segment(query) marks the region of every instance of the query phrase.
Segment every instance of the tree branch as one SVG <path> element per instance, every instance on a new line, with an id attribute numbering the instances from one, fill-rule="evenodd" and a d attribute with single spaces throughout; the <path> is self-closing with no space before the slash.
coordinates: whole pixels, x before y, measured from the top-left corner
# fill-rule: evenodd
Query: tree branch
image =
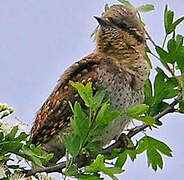
<path id="1" fill-rule="evenodd" d="M 158 114 L 154 117 L 156 121 L 157 120 L 158 120 L 162 117 L 167 114 L 175 111 L 174 107 L 178 104 L 179 100 L 181 100 L 182 96 L 182 94 L 180 94 L 165 110 Z M 130 132 L 126 135 L 130 138 L 131 138 L 140 132 L 144 130 L 149 127 L 148 125 L 144 124 L 139 126 L 138 126 L 129 131 Z"/>
<path id="2" fill-rule="evenodd" d="M 48 173 L 55 172 L 61 172 L 63 168 L 64 169 L 66 167 L 66 163 L 65 161 L 60 163 L 59 163 L 54 166 L 49 167 L 45 167 L 37 169 L 26 170 L 22 173 L 24 173 L 27 175 L 24 177 L 28 177 L 37 174 L 35 173 L 40 173 L 44 172 Z"/>

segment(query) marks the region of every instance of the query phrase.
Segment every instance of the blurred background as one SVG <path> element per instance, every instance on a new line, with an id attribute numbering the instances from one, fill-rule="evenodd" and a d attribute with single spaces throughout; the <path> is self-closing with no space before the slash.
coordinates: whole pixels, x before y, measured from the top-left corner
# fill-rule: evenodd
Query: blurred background
<path id="1" fill-rule="evenodd" d="M 91 1 L 81 0 L 76 1 L 46 0 L 13 0 L 6 0 L 0 2 L 0 102 L 10 104 L 15 110 L 14 114 L 10 117 L 11 119 L 18 118 L 29 125 L 28 132 L 32 126 L 34 120 L 35 114 L 52 91 L 57 81 L 64 70 L 74 62 L 79 60 L 93 51 L 95 44 L 93 40 L 90 36 L 97 24 L 93 16 L 100 16 L 103 11 L 106 3 L 111 5 L 119 2 L 114 0 L 95 0 Z M 176 114 L 168 115 L 163 118 L 164 125 L 160 129 L 147 133 L 165 142 L 166 142 L 173 151 L 173 158 L 164 157 L 164 169 L 155 172 L 147 166 L 146 154 L 138 156 L 133 164 L 129 159 L 125 166 L 125 173 L 118 176 L 121 179 L 135 180 L 136 179 L 158 180 L 175 179 L 180 180 L 184 178 L 183 169 L 184 171 L 184 142 L 183 138 L 184 126 L 184 120 L 183 116 Z M 164 36 L 163 19 L 164 8 L 167 2 L 170 9 L 175 11 L 175 17 L 178 18 L 184 15 L 184 4 L 179 0 L 164 0 L 160 1 L 156 0 L 131 0 L 130 2 L 136 7 L 145 4 L 153 4 L 155 7 L 155 11 L 142 14 L 147 29 L 156 43 L 161 44 Z M 176 31 L 184 36 L 184 22 Z M 154 68 L 159 65 L 154 58 L 151 59 L 154 64 Z M 61 179 L 61 175 L 53 174 L 57 179 Z"/>

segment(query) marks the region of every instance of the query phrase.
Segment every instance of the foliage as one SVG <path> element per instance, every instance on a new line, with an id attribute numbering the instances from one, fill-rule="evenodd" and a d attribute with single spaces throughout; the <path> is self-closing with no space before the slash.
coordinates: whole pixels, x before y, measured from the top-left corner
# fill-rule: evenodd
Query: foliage
<path id="1" fill-rule="evenodd" d="M 17 171 L 17 170 L 22 169 L 19 162 L 16 162 L 16 161 L 13 155 L 17 155 L 19 160 L 20 159 L 25 159 L 25 160 L 33 162 L 36 166 L 41 167 L 43 163 L 47 161 L 52 158 L 52 154 L 46 155 L 48 156 L 43 156 L 43 154 L 40 146 L 35 147 L 28 138 L 28 134 L 24 131 L 20 129 L 24 129 L 24 125 L 20 122 L 15 123 L 15 119 L 11 125 L 11 122 L 7 123 L 4 122 L 4 118 L 12 113 L 13 113 L 13 109 L 7 105 L 2 104 L 1 106 L 0 104 L 0 116 L 1 114 L 0 123 L 0 163 L 1 169 L 3 166 L 3 173 L 2 177 L 6 178 L 13 174 Z"/>
<path id="2" fill-rule="evenodd" d="M 67 167 L 65 174 L 72 176 L 79 177 L 80 173 L 80 179 L 84 179 L 82 177 L 88 178 L 92 178 L 100 179 L 100 175 L 99 172 L 102 172 L 106 174 L 115 179 L 114 173 L 121 173 L 123 170 L 116 168 L 107 168 L 104 163 L 104 159 L 103 155 L 99 155 L 102 150 L 100 143 L 101 137 L 103 130 L 108 124 L 110 122 L 114 119 L 118 117 L 121 113 L 117 111 L 110 111 L 110 105 L 108 101 L 104 102 L 103 101 L 105 94 L 105 90 L 103 89 L 98 90 L 93 96 L 92 87 L 92 83 L 87 83 L 85 86 L 81 83 L 76 83 L 72 82 L 71 85 L 77 89 L 79 94 L 85 103 L 85 111 L 78 102 L 75 102 L 74 107 L 71 104 L 71 108 L 73 111 L 73 119 L 71 120 L 71 124 L 74 131 L 74 134 L 66 134 L 64 141 L 68 152 L 71 157 L 70 162 L 75 160 L 75 158 L 81 154 L 89 154 L 94 156 L 98 155 L 97 158 L 91 165 L 86 167 L 86 171 L 79 168 L 75 167 L 75 171 L 70 172 L 71 166 Z"/>

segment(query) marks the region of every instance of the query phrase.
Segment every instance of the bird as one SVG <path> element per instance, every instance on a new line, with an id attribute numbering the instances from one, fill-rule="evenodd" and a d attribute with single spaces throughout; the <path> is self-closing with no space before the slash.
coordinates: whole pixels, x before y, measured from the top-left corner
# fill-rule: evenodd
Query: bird
<path id="1" fill-rule="evenodd" d="M 57 84 L 53 91 L 37 113 L 30 134 L 33 144 L 37 145 L 41 145 L 45 153 L 54 153 L 54 157 L 50 160 L 49 164 L 54 164 L 65 155 L 66 150 L 63 142 L 64 134 L 73 132 L 72 131 L 70 120 L 72 116 L 72 111 L 68 102 L 74 103 L 80 99 L 76 89 L 70 84 L 71 81 L 85 84 L 91 82 L 93 86 L 93 90 L 96 91 L 101 88 L 106 89 L 106 96 L 109 100 L 112 110 L 124 111 L 134 106 L 143 102 L 144 98 L 144 86 L 145 82 L 148 78 L 150 68 L 145 56 L 145 50 L 146 44 L 145 31 L 143 25 L 133 9 L 124 6 L 114 5 L 99 17 L 94 16 L 98 24 L 98 28 L 95 37 L 96 46 L 93 52 L 87 56 L 71 65 L 61 76 L 57 83 Z M 125 128 L 133 120 L 125 115 L 122 116 L 115 119 L 107 125 L 103 131 L 100 142 L 102 147 L 110 143 L 113 139 L 118 137 Z"/>

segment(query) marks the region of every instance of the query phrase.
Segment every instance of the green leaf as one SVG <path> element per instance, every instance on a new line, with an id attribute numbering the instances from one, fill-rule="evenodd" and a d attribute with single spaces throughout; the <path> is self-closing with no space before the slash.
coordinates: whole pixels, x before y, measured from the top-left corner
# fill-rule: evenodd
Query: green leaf
<path id="1" fill-rule="evenodd" d="M 181 70 L 184 69 L 183 66 L 184 62 L 183 64 L 184 59 L 183 54 L 184 56 L 184 52 L 183 47 L 184 49 L 183 42 L 183 37 L 181 35 L 177 35 L 176 40 L 173 38 L 169 40 L 167 45 L 169 53 L 169 57 L 168 62 L 172 63 L 172 64 L 176 61 L 180 64 L 181 61 L 181 65 L 178 66 Z"/>
<path id="2" fill-rule="evenodd" d="M 3 140 L 4 136 L 3 132 L 0 132 L 0 142 Z"/>
<path id="3" fill-rule="evenodd" d="M 7 161 L 11 160 L 10 155 L 8 155 L 4 156 L 6 155 L 1 156 L 0 154 L 0 161 Z"/>
<path id="4" fill-rule="evenodd" d="M 167 75 L 159 68 L 157 68 L 158 74 L 156 76 L 154 84 L 154 88 L 155 92 L 154 96 L 154 100 L 153 104 L 157 104 L 161 102 L 161 101 L 165 99 L 169 99 L 175 97 L 177 94 L 178 96 L 179 90 L 178 90 L 174 88 L 178 86 L 177 85 L 176 82 L 172 79 L 167 77 Z"/>
<path id="5" fill-rule="evenodd" d="M 160 153 L 159 152 L 170 157 L 172 156 L 171 151 L 171 149 L 164 143 L 160 141 L 149 136 L 145 136 L 139 141 L 139 145 L 136 151 L 137 154 L 139 154 L 145 151 L 146 150 L 147 152 L 148 164 L 150 167 L 150 164 L 155 171 L 157 170 L 157 167 L 163 168 L 163 161 Z"/>
<path id="6" fill-rule="evenodd" d="M 103 121 L 105 121 L 105 117 L 104 119 L 105 114 L 109 112 L 110 108 L 110 105 L 108 103 L 104 103 L 101 108 L 97 115 L 95 122 L 96 124 L 101 126 L 107 124 Z"/>
<path id="7" fill-rule="evenodd" d="M 175 31 L 175 30 L 178 24 L 179 25 L 184 19 L 184 17 L 182 17 L 178 19 L 173 23 L 174 13 L 174 12 L 170 10 L 169 11 L 167 6 L 166 4 L 164 15 L 164 20 L 165 30 L 167 35 Z"/>
<path id="8" fill-rule="evenodd" d="M 125 152 L 123 153 L 121 153 L 117 159 L 115 165 L 115 167 L 122 168 L 125 163 L 127 159 L 127 153 Z"/>
<path id="9" fill-rule="evenodd" d="M 152 85 L 150 80 L 148 79 L 145 83 L 144 88 L 144 92 L 145 98 L 144 99 L 144 103 L 150 106 L 152 104 L 153 98 Z"/>
<path id="10" fill-rule="evenodd" d="M 170 53 L 174 51 L 175 51 L 175 49 L 177 45 L 175 40 L 174 39 L 170 39 L 168 42 L 168 45 L 167 45 L 169 53 Z"/>
<path id="11" fill-rule="evenodd" d="M 64 175 L 69 176 L 74 176 L 74 177 L 79 179 L 80 180 L 101 180 L 101 179 L 98 174 L 89 174 L 85 173 L 85 174 L 80 172 L 77 166 L 73 165 L 72 165 L 64 172 L 63 173 Z"/>
<path id="12" fill-rule="evenodd" d="M 172 26 L 174 32 L 174 30 L 175 30 L 177 25 L 178 25 L 184 20 L 184 16 L 180 18 L 175 21 Z"/>
<path id="13" fill-rule="evenodd" d="M 155 9 L 154 6 L 155 5 L 149 4 L 145 5 L 143 5 L 137 8 L 136 9 L 140 12 L 149 12 Z"/>
<path id="14" fill-rule="evenodd" d="M 111 111 L 113 112 L 109 112 L 108 114 L 105 114 L 103 122 L 106 122 L 105 123 L 105 125 L 109 124 L 111 121 L 119 117 L 121 113 L 117 111 Z M 104 121 L 104 120 L 105 120 L 106 121 Z"/>
<path id="15" fill-rule="evenodd" d="M 8 165 L 8 168 L 11 169 L 16 169 L 16 170 L 20 169 L 20 166 L 18 165 Z"/>
<path id="16" fill-rule="evenodd" d="M 172 31 L 172 25 L 173 21 L 174 13 L 173 11 L 168 10 L 168 6 L 166 5 L 164 13 L 164 22 L 166 34 L 170 34 Z"/>
<path id="17" fill-rule="evenodd" d="M 78 175 L 79 171 L 78 173 L 78 169 L 76 165 L 71 165 L 71 167 L 70 165 L 68 169 L 67 167 L 67 170 L 63 172 L 64 175 L 69 176 L 73 176 Z"/>
<path id="18" fill-rule="evenodd" d="M 85 103 L 86 106 L 89 107 L 92 105 L 92 83 L 90 82 L 85 85 L 87 86 L 85 86 L 81 83 L 77 83 L 71 82 L 71 85 L 75 88 L 76 88 L 79 94 Z"/>
<path id="19" fill-rule="evenodd" d="M 18 128 L 18 126 L 17 126 L 13 127 L 13 128 L 10 132 L 10 133 L 5 136 L 5 139 L 8 140 L 13 140 L 14 139 L 16 134 L 17 134 Z"/>
<path id="20" fill-rule="evenodd" d="M 22 151 L 21 155 L 20 153 L 21 157 L 27 158 L 25 159 L 32 161 L 36 166 L 41 167 L 42 167 L 42 162 L 40 158 L 42 157 L 40 156 L 34 152 L 29 148 L 25 146 L 23 146 Z"/>
<path id="21" fill-rule="evenodd" d="M 156 69 L 158 73 L 157 74 L 155 78 L 154 85 L 154 94 L 155 96 L 159 95 L 162 90 L 163 92 L 163 88 L 165 88 L 165 80 L 168 79 L 167 75 L 164 73 L 162 69 L 158 68 Z"/>
<path id="22" fill-rule="evenodd" d="M 184 70 L 184 46 L 180 46 L 182 47 L 179 47 L 177 55 L 176 59 L 177 57 L 177 64 L 179 68 L 182 72 L 183 74 Z"/>
<path id="23" fill-rule="evenodd" d="M 172 64 L 176 61 L 177 46 L 177 44 L 175 40 L 174 39 L 170 39 L 167 44 L 168 52 L 169 50 L 169 55 L 168 62 Z"/>
<path id="24" fill-rule="evenodd" d="M 150 166 L 150 164 L 155 171 L 156 171 L 158 166 L 159 166 L 161 170 L 163 167 L 163 161 L 161 156 L 155 149 L 151 148 L 150 147 L 147 151 L 148 162 L 148 166 Z"/>
<path id="25" fill-rule="evenodd" d="M 104 178 L 101 178 L 96 175 L 86 175 L 85 173 L 85 177 L 79 178 L 79 180 L 102 180 Z"/>
<path id="26" fill-rule="evenodd" d="M 155 46 L 155 50 L 156 50 L 160 57 L 161 62 L 166 68 L 167 69 L 166 63 L 167 63 L 169 58 L 170 58 L 168 53 L 162 48 L 158 46 Z"/>
<path id="27" fill-rule="evenodd" d="M 178 46 L 182 46 L 183 44 L 183 36 L 178 34 L 176 37 L 176 41 Z"/>
<path id="28" fill-rule="evenodd" d="M 48 161 L 53 158 L 53 153 L 52 153 L 45 155 L 44 154 L 41 148 L 41 146 L 36 146 L 36 147 L 32 144 L 31 144 L 28 142 L 26 142 L 26 145 L 23 145 L 22 148 L 17 155 L 18 155 L 26 159 L 27 160 L 32 161 L 36 166 L 41 167 L 43 163 L 47 162 Z"/>
<path id="29" fill-rule="evenodd" d="M 172 150 L 164 143 L 158 140 L 151 137 L 148 137 L 150 142 L 152 145 L 153 146 L 155 146 L 153 147 L 162 153 L 167 156 L 172 157 L 172 153 L 171 155 Z"/>
<path id="30" fill-rule="evenodd" d="M 181 76 L 178 76 L 176 77 L 180 88 L 182 92 L 182 95 L 184 95 L 184 75 L 183 73 Z M 179 112 L 184 113 L 184 96 L 183 96 L 181 100 L 179 102 Z"/>
<path id="31" fill-rule="evenodd" d="M 19 142 L 15 141 L 5 141 L 1 143 L 0 144 L 0 153 L 3 154 L 10 152 L 17 154 L 18 152 L 21 148 L 23 144 Z"/>
<path id="32" fill-rule="evenodd" d="M 105 174 L 106 174 L 112 178 L 114 180 L 118 180 L 114 175 L 114 174 L 118 174 L 123 172 L 124 171 L 120 168 L 116 167 L 108 168 L 110 167 L 105 167 L 104 162 L 104 156 L 100 154 L 99 154 L 94 162 L 89 165 L 91 166 L 86 166 L 86 171 L 90 173 L 96 173 L 101 171 L 102 172 Z"/>
<path id="33" fill-rule="evenodd" d="M 180 113 L 184 113 L 184 100 L 181 100 L 179 104 L 179 111 Z"/>
<path id="34" fill-rule="evenodd" d="M 129 109 L 125 112 L 125 114 L 132 117 L 147 113 L 147 112 L 149 108 L 149 106 L 145 104 L 140 104 L 138 105 L 137 105 Z"/>
<path id="35" fill-rule="evenodd" d="M 162 69 L 158 68 L 157 69 L 158 73 L 157 73 L 154 84 L 154 98 L 153 105 L 156 104 L 160 103 L 161 101 L 165 99 L 169 99 L 175 97 L 177 94 L 178 96 L 179 91 L 180 90 L 176 89 L 177 85 L 177 83 L 175 78 L 168 78 L 168 76 L 164 73 Z"/>
<path id="36" fill-rule="evenodd" d="M 102 152 L 101 142 L 97 139 L 98 140 L 93 139 L 93 140 L 88 142 L 85 148 L 89 151 L 87 152 L 90 152 L 90 154 L 97 155 Z"/>
<path id="37" fill-rule="evenodd" d="M 96 119 L 95 121 L 97 126 L 104 126 L 106 125 L 113 120 L 120 116 L 121 113 L 116 111 L 110 111 L 110 104 L 106 103 L 104 103 L 101 108 L 97 115 Z"/>
<path id="38" fill-rule="evenodd" d="M 143 116 L 141 117 L 135 117 L 136 119 L 141 121 L 148 125 L 152 125 L 157 122 L 155 120 L 153 117 L 149 116 Z"/>
<path id="39" fill-rule="evenodd" d="M 109 5 L 107 4 L 105 4 L 105 12 L 110 9 Z"/>
<path id="40" fill-rule="evenodd" d="M 137 105 L 132 108 L 127 110 L 127 111 L 124 113 L 128 116 L 144 122 L 145 123 L 149 125 L 152 125 L 156 122 L 154 118 L 150 116 L 144 115 L 145 113 L 146 115 L 149 109 L 149 106 L 144 104 L 139 104 L 141 105 Z"/>
<path id="41" fill-rule="evenodd" d="M 99 126 L 93 125 L 95 126 L 92 126 L 89 132 L 86 142 L 85 147 L 87 151 L 94 155 L 95 155 L 99 154 L 102 150 L 101 143 L 101 139 L 102 133 L 104 129 L 104 126 Z"/>
<path id="42" fill-rule="evenodd" d="M 20 142 L 24 140 L 25 141 L 26 140 L 28 136 L 25 132 L 21 132 L 19 136 L 15 138 L 15 141 L 19 141 Z"/>
<path id="43" fill-rule="evenodd" d="M 140 154 L 144 152 L 148 147 L 146 146 L 148 146 L 147 142 L 146 142 L 144 137 L 140 139 L 138 143 L 138 148 L 136 150 L 136 154 Z"/>
<path id="44" fill-rule="evenodd" d="M 129 1 L 125 0 L 118 0 L 118 1 L 127 7 L 133 8 L 131 7 L 133 7 L 131 3 Z"/>
<path id="45" fill-rule="evenodd" d="M 102 102 L 105 96 L 106 91 L 104 89 L 100 89 L 100 91 L 99 89 L 93 97 L 93 103 L 92 108 L 93 110 L 97 110 L 101 105 Z"/>
<path id="46" fill-rule="evenodd" d="M 148 45 L 146 45 L 145 50 L 146 52 L 152 54 L 152 53 Z"/>
<path id="47" fill-rule="evenodd" d="M 3 104 L 0 104 L 0 112 L 6 111 L 5 110 L 9 107 Z"/>
<path id="48" fill-rule="evenodd" d="M 154 103 L 153 101 L 153 105 L 150 107 L 150 115 L 153 116 L 154 116 L 160 112 L 161 112 L 166 109 L 169 105 L 168 103 L 162 101 L 160 102 L 159 100 L 159 103 Z M 158 120 L 156 120 L 156 124 L 158 125 L 162 125 L 161 124 L 160 120 L 158 123 Z"/>
<path id="49" fill-rule="evenodd" d="M 74 117 L 72 121 L 71 122 L 72 128 L 74 129 L 75 133 L 81 137 L 81 139 L 84 139 L 86 136 L 89 130 L 90 124 L 90 118 L 86 116 L 86 115 L 83 111 L 79 103 L 77 102 L 75 102 L 74 109 Z"/>
<path id="50" fill-rule="evenodd" d="M 64 137 L 64 143 L 66 148 L 70 154 L 74 157 L 76 157 L 79 153 L 81 148 L 82 142 L 80 137 L 76 135 L 70 134 L 65 134 Z"/>
<path id="51" fill-rule="evenodd" d="M 100 169 L 103 169 L 105 165 L 104 164 L 104 156 L 100 154 L 99 154 L 94 162 L 92 163 L 88 166 L 86 166 L 86 171 L 92 173 L 96 173 L 100 171 L 102 170 Z"/>

